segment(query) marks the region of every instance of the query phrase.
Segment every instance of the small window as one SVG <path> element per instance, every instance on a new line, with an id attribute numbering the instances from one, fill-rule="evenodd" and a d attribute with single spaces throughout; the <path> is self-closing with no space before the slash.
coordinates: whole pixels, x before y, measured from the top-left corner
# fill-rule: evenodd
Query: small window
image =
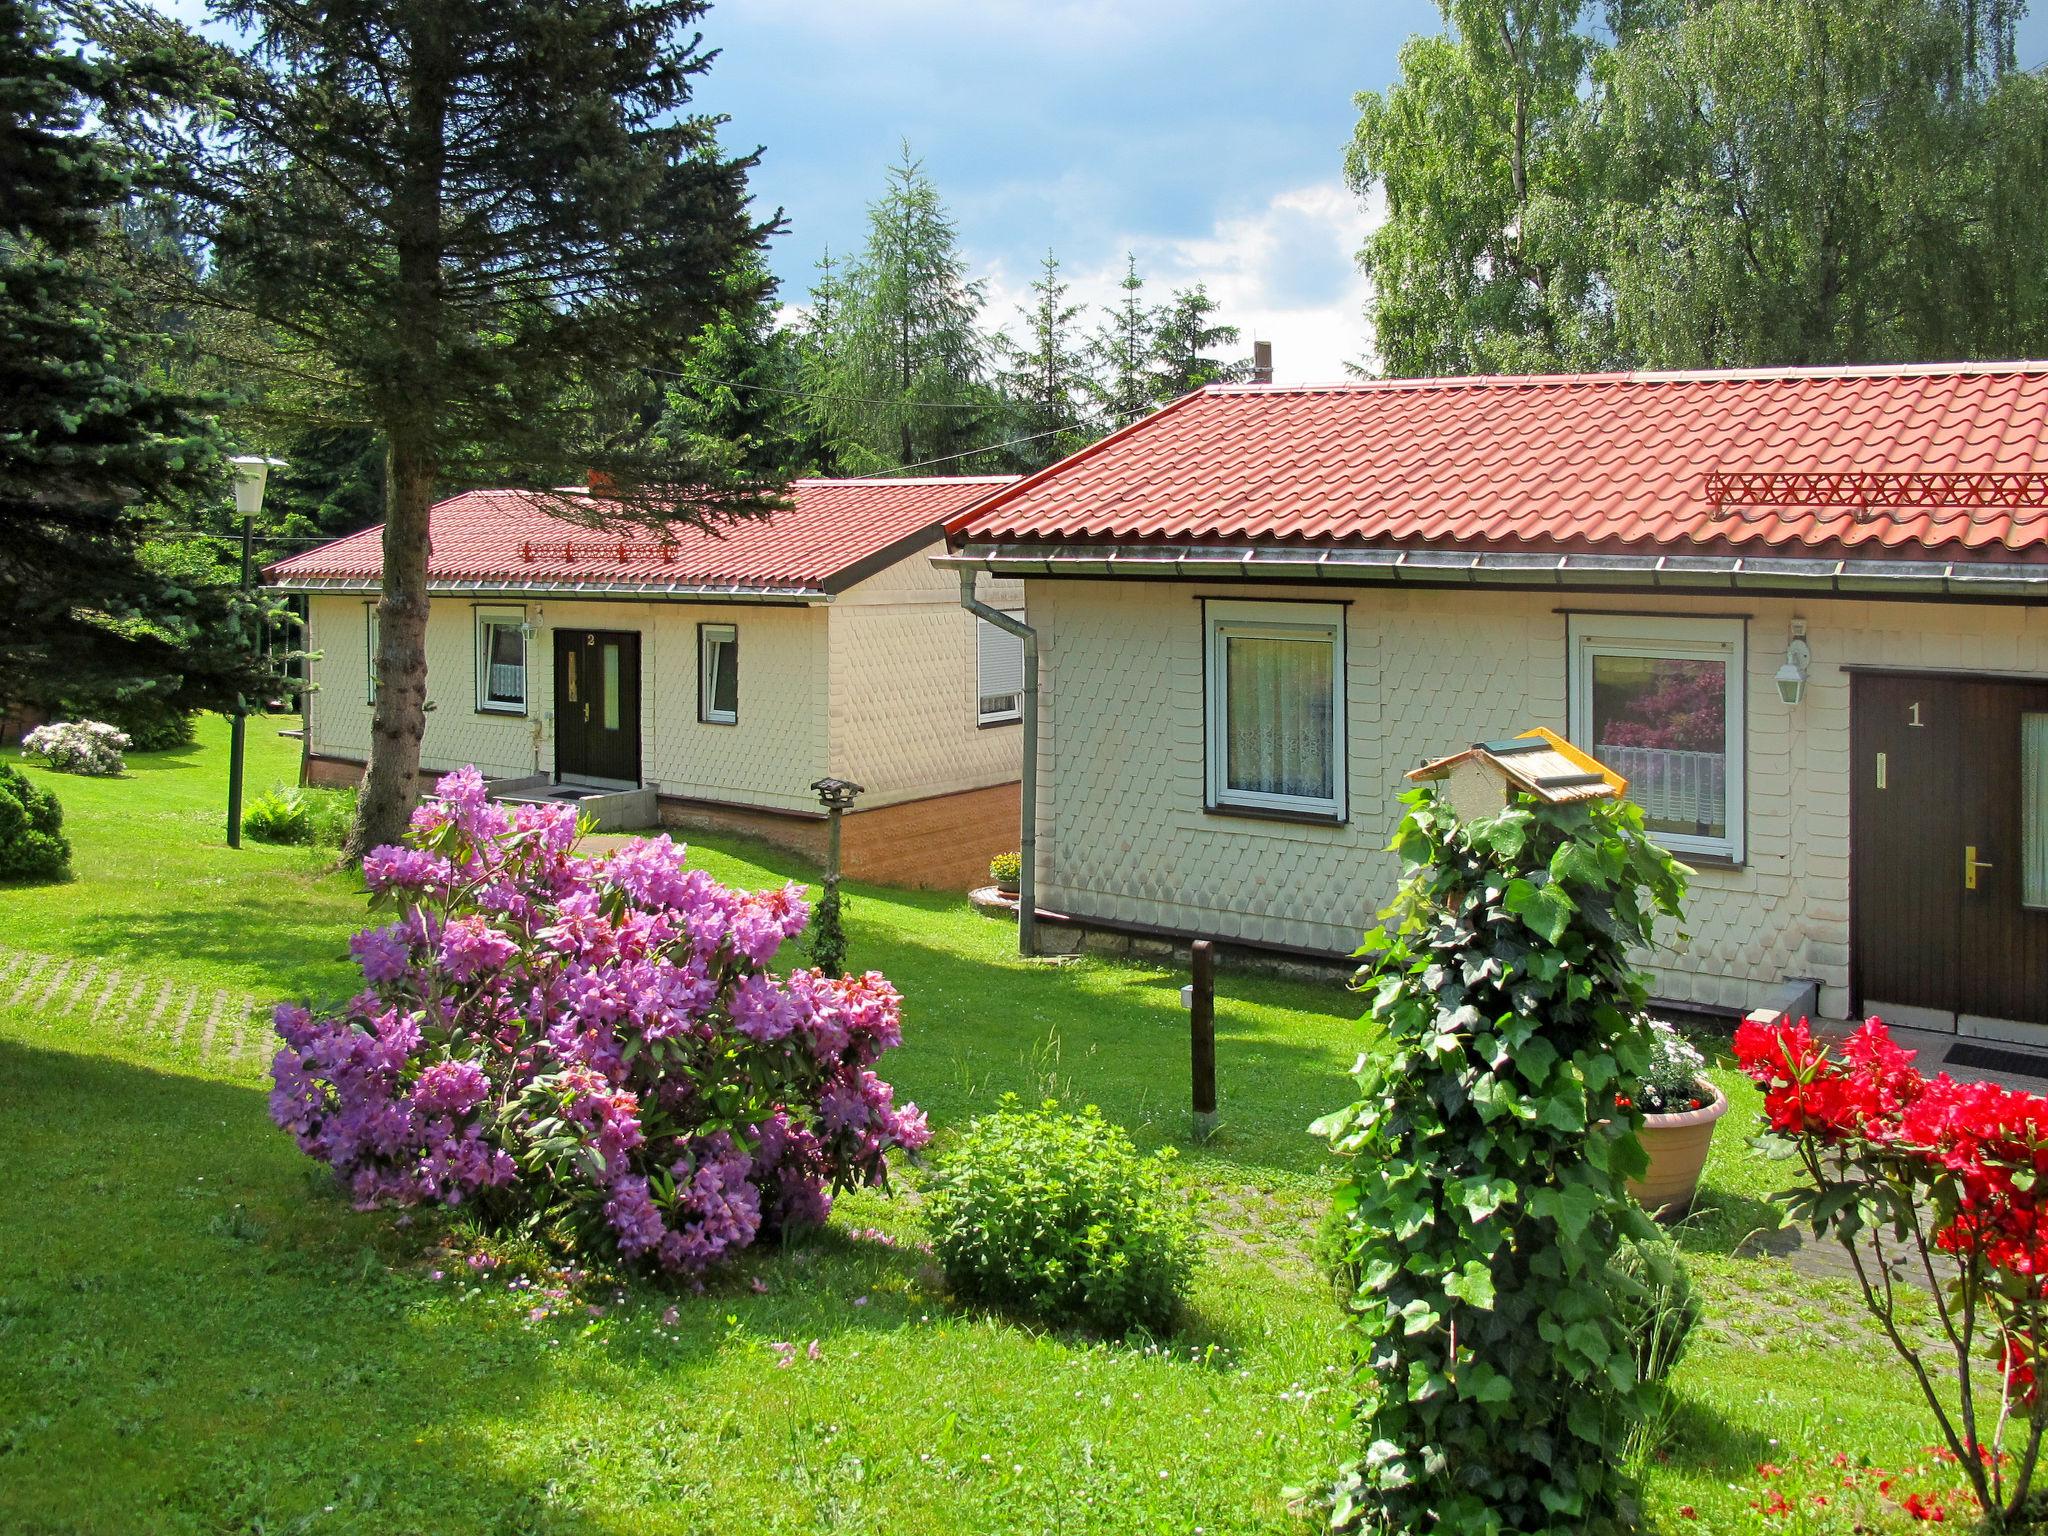
<path id="1" fill-rule="evenodd" d="M 977 617 L 977 721 L 983 725 L 1013 722 L 1021 719 L 1024 639 Z"/>
<path id="2" fill-rule="evenodd" d="M 1673 852 L 1743 859 L 1744 634 L 1741 620 L 1637 618 L 1588 614 L 1570 618 L 1572 739 L 1629 780 L 1629 796 L 1642 808 L 1649 831 Z"/>
<path id="3" fill-rule="evenodd" d="M 374 706 L 376 702 L 378 686 L 378 659 L 380 640 L 379 622 L 377 608 L 374 603 L 366 603 L 364 607 L 366 622 L 366 702 Z"/>
<path id="4" fill-rule="evenodd" d="M 477 708 L 483 712 L 524 714 L 526 710 L 526 640 L 523 609 L 478 609 L 476 614 Z"/>
<path id="5" fill-rule="evenodd" d="M 700 720 L 707 723 L 733 724 L 737 723 L 737 655 L 738 647 L 736 626 L 728 624 L 704 624 L 699 626 L 700 642 Z"/>
<path id="6" fill-rule="evenodd" d="M 2026 712 L 2021 715 L 2023 904 L 2030 908 L 2048 908 L 2048 713 Z"/>
<path id="7" fill-rule="evenodd" d="M 1347 812 L 1344 704 L 1344 611 L 1338 605 L 1210 602 L 1206 607 L 1207 751 L 1210 806 L 1300 814 L 1342 820 Z"/>

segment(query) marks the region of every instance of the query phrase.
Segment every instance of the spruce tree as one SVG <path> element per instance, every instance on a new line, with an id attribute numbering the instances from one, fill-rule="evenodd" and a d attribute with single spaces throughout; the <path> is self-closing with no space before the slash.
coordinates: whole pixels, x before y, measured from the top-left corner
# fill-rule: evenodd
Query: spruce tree
<path id="1" fill-rule="evenodd" d="M 170 82 L 162 59 L 137 59 L 129 68 L 61 46 L 52 14 L 33 0 L 0 0 L 0 486 L 0 704 L 55 708 L 67 697 L 144 702 L 158 711 L 227 706 L 271 691 L 256 657 L 256 609 L 222 587 L 189 583 L 175 559 L 156 559 L 148 542 L 158 504 L 226 497 L 228 479 L 213 424 L 195 402 L 157 384 L 147 364 L 154 339 L 131 328 L 133 305 L 110 279 L 105 247 L 120 240 L 121 209 L 151 170 L 87 124 Z"/>
<path id="2" fill-rule="evenodd" d="M 187 298 L 240 314 L 277 343 L 270 409 L 287 412 L 295 385 L 304 419 L 372 427 L 387 450 L 380 645 L 369 763 L 347 853 L 355 855 L 402 832 L 415 788 L 426 699 L 428 509 L 456 481 L 557 486 L 598 470 L 616 490 L 605 498 L 563 498 L 561 511 L 608 524 L 702 522 L 772 506 L 772 487 L 730 476 L 727 465 L 685 458 L 655 433 L 617 430 L 618 381 L 666 366 L 733 295 L 729 279 L 774 231 L 749 214 L 746 176 L 756 159 L 722 151 L 715 119 L 687 110 L 712 57 L 694 31 L 702 0 L 340 0 L 219 0 L 214 15 L 242 42 L 215 46 L 171 21 L 125 10 L 103 22 L 105 42 L 120 50 L 176 49 L 209 69 L 208 89 L 229 107 L 131 123 L 185 168 L 178 188 L 215 257 L 215 272 Z"/>
<path id="3" fill-rule="evenodd" d="M 1240 333 L 1236 326 L 1214 323 L 1214 315 L 1219 306 L 1207 292 L 1205 284 L 1197 283 L 1192 288 L 1176 290 L 1158 313 L 1154 334 L 1155 365 L 1152 382 L 1154 401 L 1163 405 L 1210 384 L 1232 382 L 1247 372 L 1244 362 L 1215 355 L 1220 349 L 1237 345 Z"/>
<path id="4" fill-rule="evenodd" d="M 1012 412 L 1017 445 L 1014 451 L 1018 466 L 1028 472 L 1049 464 L 1102 435 L 1086 424 L 1090 386 L 1085 347 L 1076 330 L 1084 306 L 1065 302 L 1069 285 L 1060 278 L 1058 260 L 1049 249 L 1042 261 L 1041 275 L 1031 283 L 1032 302 L 1018 310 L 1025 329 L 1021 342 L 1001 336 L 996 343 L 1003 362 L 997 382 Z"/>
<path id="5" fill-rule="evenodd" d="M 691 339 L 666 382 L 657 435 L 674 440 L 677 453 L 709 462 L 724 461 L 733 475 L 774 481 L 807 470 L 807 426 L 800 407 L 801 384 L 797 337 L 777 327 L 757 263 L 750 262 L 728 278 L 734 296 Z"/>
<path id="6" fill-rule="evenodd" d="M 1127 253 L 1125 275 L 1118 281 L 1119 296 L 1089 340 L 1088 353 L 1094 370 L 1088 389 L 1098 411 L 1112 430 L 1125 425 L 1154 408 L 1153 368 L 1157 352 L 1159 316 L 1144 300 L 1144 281 L 1137 271 L 1134 255 Z"/>

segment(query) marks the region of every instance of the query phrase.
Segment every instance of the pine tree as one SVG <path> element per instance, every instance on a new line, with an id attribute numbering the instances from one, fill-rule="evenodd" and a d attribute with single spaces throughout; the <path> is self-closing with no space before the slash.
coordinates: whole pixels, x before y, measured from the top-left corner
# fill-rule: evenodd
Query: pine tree
<path id="1" fill-rule="evenodd" d="M 986 342 L 976 326 L 984 299 L 981 284 L 969 280 L 951 215 L 906 143 L 901 164 L 889 168 L 886 192 L 869 208 L 869 233 L 863 250 L 829 298 L 831 332 L 817 339 L 824 366 L 809 377 L 810 406 L 847 469 L 865 472 L 947 459 L 987 445 L 997 403 L 984 378 Z"/>
<path id="2" fill-rule="evenodd" d="M 1158 313 L 1154 333 L 1153 399 L 1162 405 L 1213 383 L 1231 382 L 1247 372 L 1245 362 L 1213 355 L 1220 349 L 1237 345 L 1240 334 L 1238 327 L 1213 323 L 1218 304 L 1207 292 L 1204 284 L 1198 283 L 1191 288 L 1176 290 Z"/>
<path id="3" fill-rule="evenodd" d="M 133 306 L 109 280 L 104 248 L 120 239 L 120 210 L 151 169 L 85 126 L 125 100 L 168 83 L 157 61 L 130 69 L 60 49 L 52 16 L 33 0 L 0 0 L 0 408 L 0 705 L 54 706 L 65 697 L 146 702 L 158 710 L 229 706 L 274 686 L 255 658 L 260 609 L 222 587 L 190 583 L 174 561 L 154 558 L 149 544 L 154 504 L 225 496 L 227 479 L 215 430 L 197 403 L 152 380 L 148 360 L 156 339 L 123 326 Z"/>
<path id="4" fill-rule="evenodd" d="M 618 411 L 622 380 L 672 360 L 733 295 L 728 279 L 774 230 L 747 213 L 749 157 L 729 158 L 717 144 L 717 120 L 687 110 L 710 57 L 693 31 L 703 0 L 502 0 L 483 6 L 455 0 L 226 0 L 218 15 L 245 43 L 215 46 L 168 20 L 125 10 L 103 22 L 105 42 L 132 52 L 170 48 L 204 64 L 229 113 L 164 116 L 136 123 L 186 169 L 178 187 L 215 256 L 217 275 L 188 298 L 241 314 L 277 342 L 271 410 L 288 410 L 294 383 L 306 418 L 373 427 L 388 454 L 377 692 L 368 765 L 349 854 L 398 836 L 414 794 L 426 702 L 427 511 L 452 479 L 554 486 L 602 471 L 617 494 L 563 507 L 610 523 L 700 521 L 764 510 L 771 488 L 739 481 L 649 435 L 639 400 Z"/>
<path id="5" fill-rule="evenodd" d="M 1038 278 L 1031 283 L 1033 302 L 1018 309 L 1025 328 L 1022 342 L 999 336 L 997 346 L 1003 361 L 997 380 L 1013 415 L 1018 466 L 1028 472 L 1049 464 L 1100 436 L 1084 423 L 1091 383 L 1083 343 L 1077 335 L 1077 322 L 1085 307 L 1064 301 L 1070 286 L 1060 278 L 1057 257 L 1048 249 Z"/>
<path id="6" fill-rule="evenodd" d="M 1153 368 L 1158 348 L 1158 315 L 1144 300 L 1144 281 L 1137 271 L 1134 255 L 1127 253 L 1125 274 L 1119 281 L 1120 296 L 1088 343 L 1088 355 L 1095 371 L 1088 388 L 1098 412 L 1112 429 L 1125 425 L 1154 408 Z"/>

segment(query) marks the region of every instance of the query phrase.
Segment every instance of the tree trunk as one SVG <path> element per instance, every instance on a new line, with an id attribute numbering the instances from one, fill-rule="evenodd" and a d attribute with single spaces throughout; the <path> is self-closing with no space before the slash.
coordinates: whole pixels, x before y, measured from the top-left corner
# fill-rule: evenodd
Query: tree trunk
<path id="1" fill-rule="evenodd" d="M 436 7 L 419 7 L 404 51 L 407 100 L 404 110 L 404 174 L 388 215 L 394 236 L 397 281 L 392 325 L 405 353 L 403 369 L 378 402 L 388 445 L 387 515 L 382 538 L 383 571 L 371 747 L 356 816 L 342 853 L 357 862 L 372 848 L 399 841 L 407 828 L 416 792 L 427 701 L 425 635 L 429 606 L 430 513 L 439 472 L 439 414 L 444 406 L 444 183 L 451 84 L 458 65 Z"/>
<path id="2" fill-rule="evenodd" d="M 370 752 L 354 823 L 342 852 L 353 863 L 375 847 L 401 840 L 416 797 L 426 701 L 425 631 L 428 614 L 429 515 L 437 476 L 430 456 L 406 433 L 394 434 L 389 463 L 387 513 L 382 542 L 383 590 L 378 606 L 377 683 Z"/>

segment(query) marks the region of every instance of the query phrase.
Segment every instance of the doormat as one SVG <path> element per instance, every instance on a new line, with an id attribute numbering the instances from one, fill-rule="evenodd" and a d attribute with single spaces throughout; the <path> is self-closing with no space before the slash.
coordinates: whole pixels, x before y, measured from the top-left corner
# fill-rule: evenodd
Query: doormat
<path id="1" fill-rule="evenodd" d="M 1943 1059 L 1944 1065 L 2036 1078 L 2048 1077 L 2048 1053 L 2001 1047 L 1973 1042 L 1959 1042 L 1950 1046 Z"/>

